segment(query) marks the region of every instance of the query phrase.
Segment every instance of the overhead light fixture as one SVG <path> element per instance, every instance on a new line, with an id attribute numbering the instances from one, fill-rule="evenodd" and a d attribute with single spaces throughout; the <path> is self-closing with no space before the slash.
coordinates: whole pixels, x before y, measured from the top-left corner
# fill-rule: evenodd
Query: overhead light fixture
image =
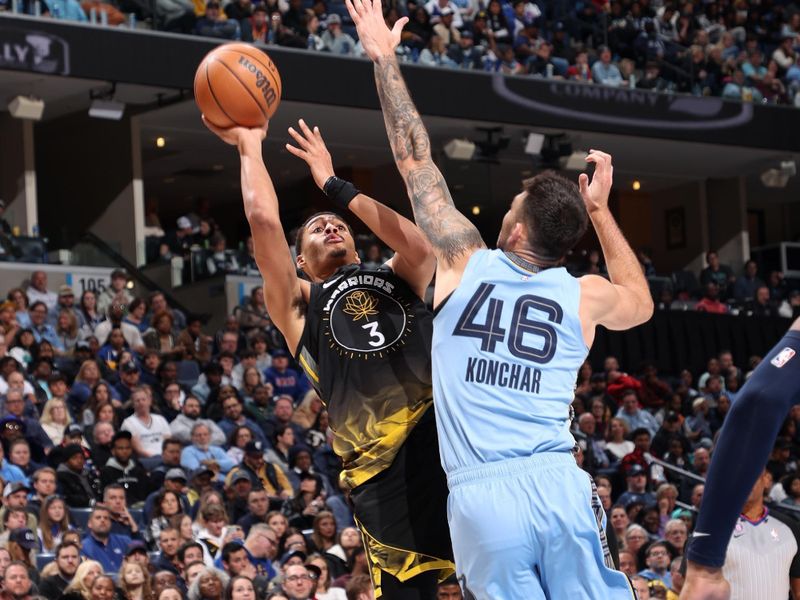
<path id="1" fill-rule="evenodd" d="M 641 188 L 641 182 L 638 180 L 634 180 L 632 183 L 632 189 L 635 191 L 639 191 Z"/>
<path id="2" fill-rule="evenodd" d="M 525 141 L 525 146 L 524 153 L 535 156 L 540 155 L 545 139 L 545 134 L 529 133 Z"/>
<path id="3" fill-rule="evenodd" d="M 90 99 L 92 100 L 89 110 L 89 116 L 93 118 L 112 120 L 120 120 L 124 114 L 125 104 L 114 100 L 116 88 L 116 83 L 112 83 L 109 89 L 101 90 L 90 90 Z"/>
<path id="4" fill-rule="evenodd" d="M 38 121 L 41 119 L 45 106 L 44 100 L 36 98 L 21 95 L 14 97 L 8 105 L 8 109 L 13 118 Z"/>
<path id="5" fill-rule="evenodd" d="M 585 170 L 587 165 L 586 158 L 589 154 L 587 152 L 580 150 L 574 150 L 569 156 L 561 158 L 561 165 L 562 169 L 576 171 L 581 171 Z"/>
<path id="6" fill-rule="evenodd" d="M 125 104 L 117 101 L 96 99 L 92 101 L 89 110 L 89 116 L 95 118 L 111 120 L 120 120 L 124 114 Z"/>
<path id="7" fill-rule="evenodd" d="M 763 185 L 769 188 L 785 188 L 790 178 L 796 175 L 796 163 L 792 160 L 781 161 L 779 168 L 775 168 L 769 169 L 763 172 L 760 177 Z"/>
<path id="8" fill-rule="evenodd" d="M 471 160 L 475 154 L 476 144 L 468 140 L 462 139 L 453 139 L 445 144 L 444 149 L 445 155 L 452 160 Z"/>
<path id="9" fill-rule="evenodd" d="M 164 137 L 160 136 L 156 138 L 155 143 L 158 148 L 162 148 L 166 146 L 166 141 Z"/>
<path id="10" fill-rule="evenodd" d="M 480 215 L 481 211 L 481 207 L 478 205 L 473 205 L 471 209 L 471 213 L 476 216 Z"/>

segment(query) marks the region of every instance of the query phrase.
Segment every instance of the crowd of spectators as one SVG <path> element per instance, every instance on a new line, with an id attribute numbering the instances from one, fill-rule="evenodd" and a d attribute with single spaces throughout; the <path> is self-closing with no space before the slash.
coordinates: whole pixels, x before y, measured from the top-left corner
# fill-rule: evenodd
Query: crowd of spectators
<path id="1" fill-rule="evenodd" d="M 714 249 L 705 253 L 706 266 L 700 272 L 680 271 L 665 275 L 658 272 L 652 261 L 649 249 L 639 249 L 638 256 L 643 270 L 650 283 L 657 310 L 690 311 L 749 316 L 795 318 L 800 317 L 800 280 L 787 280 L 779 270 L 759 271 L 759 265 L 753 260 L 746 261 L 739 275 L 735 274 L 733 269 L 720 261 L 719 255 Z M 599 250 L 573 254 L 566 267 L 575 275 L 592 274 L 608 276 Z"/>
<path id="2" fill-rule="evenodd" d="M 754 2 L 723 0 L 580 0 L 573 2 L 547 2 L 543 0 L 396 0 L 384 3 L 387 23 L 391 26 L 401 15 L 410 17 L 397 52 L 404 61 L 455 69 L 473 69 L 659 91 L 721 97 L 757 102 L 800 105 L 800 5 L 793 0 Z M 14 7 L 27 13 L 38 11 L 55 18 L 85 21 L 98 18 L 113 25 L 131 21 L 126 15 L 133 14 L 136 21 L 158 29 L 230 40 L 239 40 L 357 56 L 363 53 L 343 0 L 82 0 L 0 0 L 0 9 Z"/>

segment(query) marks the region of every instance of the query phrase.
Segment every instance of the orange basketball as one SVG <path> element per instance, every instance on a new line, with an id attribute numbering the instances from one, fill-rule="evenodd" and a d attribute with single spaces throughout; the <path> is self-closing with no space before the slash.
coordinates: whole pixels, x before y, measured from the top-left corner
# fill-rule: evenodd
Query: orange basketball
<path id="1" fill-rule="evenodd" d="M 266 54 L 253 46 L 243 43 L 233 43 L 220 46 L 208 53 L 198 67 L 194 81 L 194 93 L 196 102 L 200 110 L 211 123 L 222 128 L 241 126 L 250 128 L 262 126 L 272 117 L 280 102 L 282 88 L 280 76 L 274 64 Z"/>

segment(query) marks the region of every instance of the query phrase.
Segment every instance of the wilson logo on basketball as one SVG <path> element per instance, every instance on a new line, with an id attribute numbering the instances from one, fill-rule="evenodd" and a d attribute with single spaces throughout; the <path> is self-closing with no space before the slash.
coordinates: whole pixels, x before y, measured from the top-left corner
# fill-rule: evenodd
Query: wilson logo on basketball
<path id="1" fill-rule="evenodd" d="M 256 76 L 256 86 L 263 95 L 267 105 L 271 107 L 278 97 L 275 90 L 270 84 L 267 78 L 261 70 L 244 56 L 239 56 L 239 64 L 245 68 Z"/>

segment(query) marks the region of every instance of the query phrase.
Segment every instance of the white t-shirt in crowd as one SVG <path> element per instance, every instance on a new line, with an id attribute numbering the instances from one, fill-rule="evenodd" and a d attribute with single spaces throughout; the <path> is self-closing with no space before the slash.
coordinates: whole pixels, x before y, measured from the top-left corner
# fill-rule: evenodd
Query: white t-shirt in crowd
<path id="1" fill-rule="evenodd" d="M 171 431 L 168 423 L 164 417 L 151 413 L 149 423 L 142 422 L 135 414 L 125 419 L 122 424 L 121 429 L 130 432 L 132 436 L 138 438 L 144 451 L 150 456 L 157 456 L 161 454 L 163 441 L 171 436 Z"/>

